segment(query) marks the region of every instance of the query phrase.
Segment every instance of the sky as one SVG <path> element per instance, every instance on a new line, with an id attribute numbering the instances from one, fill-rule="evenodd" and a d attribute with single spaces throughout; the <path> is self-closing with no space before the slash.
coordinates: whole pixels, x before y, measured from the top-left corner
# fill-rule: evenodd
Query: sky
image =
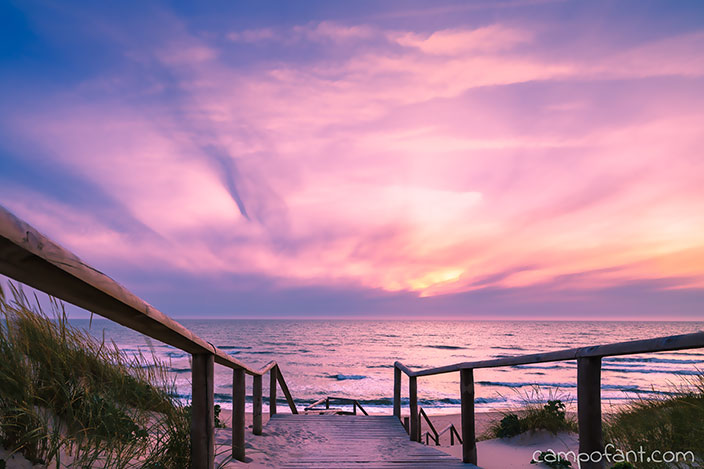
<path id="1" fill-rule="evenodd" d="M 176 317 L 554 319 L 704 320 L 704 5 L 701 1 L 392 1 L 35 2 L 0 2 L 0 204 L 169 315 Z"/>

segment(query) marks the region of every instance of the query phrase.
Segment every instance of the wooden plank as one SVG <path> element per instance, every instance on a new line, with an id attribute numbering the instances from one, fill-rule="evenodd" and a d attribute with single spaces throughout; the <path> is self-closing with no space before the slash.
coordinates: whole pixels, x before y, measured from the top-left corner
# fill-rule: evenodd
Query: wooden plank
<path id="1" fill-rule="evenodd" d="M 319 409 L 308 409 L 308 408 L 303 411 L 307 415 L 312 415 L 316 414 L 320 415 L 325 414 L 337 414 L 345 412 L 343 410 L 339 408 Z"/>
<path id="2" fill-rule="evenodd" d="M 192 359 L 192 383 L 191 424 L 191 445 L 192 465 L 193 469 L 212 469 L 214 462 L 214 383 L 213 378 L 214 358 L 213 354 L 193 354 Z"/>
<path id="3" fill-rule="evenodd" d="M 461 418 L 462 426 L 463 454 L 463 462 L 477 465 L 477 454 L 475 430 L 474 400 L 475 396 L 474 385 L 473 370 L 469 369 L 463 369 L 460 373 Z"/>
<path id="4" fill-rule="evenodd" d="M 262 376 L 258 375 L 253 375 L 253 435 L 262 435 Z"/>
<path id="5" fill-rule="evenodd" d="M 315 410 L 316 407 L 324 403 L 325 403 L 325 408 L 329 410 L 329 398 L 327 397 L 323 397 L 303 409 L 306 411 L 311 410 Z"/>
<path id="6" fill-rule="evenodd" d="M 278 414 L 270 419 L 265 428 L 266 433 L 275 433 L 294 443 L 285 447 L 275 446 L 261 448 L 269 457 L 269 464 L 273 467 L 289 469 L 298 468 L 352 469 L 365 468 L 457 468 L 470 469 L 476 466 L 462 464 L 460 460 L 438 450 L 409 440 L 403 427 L 396 416 L 378 416 L 300 415 Z M 261 439 L 262 443 L 266 445 L 267 439 Z M 302 440 L 299 435 L 307 435 Z"/>
<path id="7" fill-rule="evenodd" d="M 245 403 L 246 397 L 245 374 L 243 369 L 235 369 L 233 372 L 233 403 L 232 426 L 232 457 L 240 461 L 245 461 Z"/>
<path id="8" fill-rule="evenodd" d="M 601 383 L 601 358 L 597 357 L 578 358 L 577 384 L 578 402 L 579 453 L 584 454 L 591 454 L 595 452 L 603 452 L 601 409 L 600 387 Z M 582 463 L 581 467 L 588 469 L 600 469 L 604 467 L 604 461 L 597 462 L 589 461 Z"/>

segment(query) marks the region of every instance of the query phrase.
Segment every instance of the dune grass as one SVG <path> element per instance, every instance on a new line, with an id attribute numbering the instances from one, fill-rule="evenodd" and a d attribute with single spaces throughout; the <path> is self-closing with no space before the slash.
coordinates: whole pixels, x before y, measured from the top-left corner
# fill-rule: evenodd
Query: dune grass
<path id="1" fill-rule="evenodd" d="M 173 383 L 169 381 L 166 364 L 145 355 L 130 356 L 120 351 L 116 345 L 97 340 L 88 333 L 68 324 L 62 304 L 51 298 L 50 315 L 45 314 L 37 299 L 32 303 L 22 291 L 11 284 L 11 300 L 0 290 L 0 422 L 0 445 L 12 453 L 20 453 L 33 463 L 53 463 L 62 468 L 70 459 L 72 467 L 133 467 L 166 468 L 190 466 L 190 417 L 174 396 Z"/>
<path id="2" fill-rule="evenodd" d="M 680 386 L 680 392 L 674 395 L 664 395 L 660 398 L 637 399 L 606 419 L 604 428 L 606 441 L 622 451 L 637 450 L 642 447 L 646 454 L 650 454 L 654 451 L 664 452 L 668 451 L 685 453 L 691 451 L 695 459 L 692 463 L 691 458 L 666 467 L 661 463 L 643 461 L 635 465 L 640 469 L 645 469 L 665 467 L 687 468 L 704 467 L 704 371 Z"/>

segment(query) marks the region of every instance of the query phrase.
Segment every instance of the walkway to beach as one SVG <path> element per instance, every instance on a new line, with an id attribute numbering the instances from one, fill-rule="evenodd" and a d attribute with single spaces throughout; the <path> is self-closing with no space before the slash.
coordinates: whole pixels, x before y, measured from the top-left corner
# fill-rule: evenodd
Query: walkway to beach
<path id="1" fill-rule="evenodd" d="M 389 416 L 323 415 L 303 415 L 277 414 L 271 418 L 264 428 L 264 435 L 277 436 L 276 440 L 285 443 L 268 453 L 271 462 L 275 467 L 288 468 L 323 468 L 327 469 L 348 468 L 459 468 L 468 469 L 477 467 L 470 464 L 464 464 L 459 460 L 431 447 L 410 441 L 406 432 L 397 417 Z"/>

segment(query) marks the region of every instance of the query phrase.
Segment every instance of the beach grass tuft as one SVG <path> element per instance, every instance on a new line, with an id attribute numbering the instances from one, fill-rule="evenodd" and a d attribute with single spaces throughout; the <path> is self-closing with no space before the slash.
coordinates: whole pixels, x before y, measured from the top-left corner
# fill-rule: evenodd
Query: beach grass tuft
<path id="1" fill-rule="evenodd" d="M 0 289 L 0 430 L 0 446 L 12 453 L 20 453 L 33 463 L 63 465 L 69 463 L 76 467 L 190 467 L 190 415 L 178 401 L 168 374 L 168 367 L 153 356 L 124 354 L 115 344 L 97 340 L 87 332 L 73 327 L 69 323 L 62 303 L 50 298 L 50 314 L 45 314 L 36 295 L 32 302 L 20 288 L 10 283 L 10 300 Z"/>
<path id="2" fill-rule="evenodd" d="M 674 462 L 668 467 L 691 468 L 704 466 L 704 371 L 685 381 L 676 395 L 668 394 L 658 398 L 638 398 L 605 419 L 605 440 L 624 452 L 632 450 L 638 451 L 642 447 L 646 455 L 658 451 L 662 454 L 666 452 L 683 453 L 679 462 Z M 637 467 L 645 469 L 664 467 L 662 462 L 638 461 Z M 694 460 L 689 456 L 686 452 L 690 452 Z"/>
<path id="3" fill-rule="evenodd" d="M 534 387 L 529 390 L 521 393 L 522 404 L 518 410 L 504 412 L 502 419 L 492 424 L 487 431 L 486 438 L 509 438 L 527 432 L 533 432 L 544 430 L 554 434 L 562 432 L 577 432 L 577 424 L 574 418 L 566 413 L 566 404 L 557 393 L 551 392 L 546 398 L 539 387 Z"/>

